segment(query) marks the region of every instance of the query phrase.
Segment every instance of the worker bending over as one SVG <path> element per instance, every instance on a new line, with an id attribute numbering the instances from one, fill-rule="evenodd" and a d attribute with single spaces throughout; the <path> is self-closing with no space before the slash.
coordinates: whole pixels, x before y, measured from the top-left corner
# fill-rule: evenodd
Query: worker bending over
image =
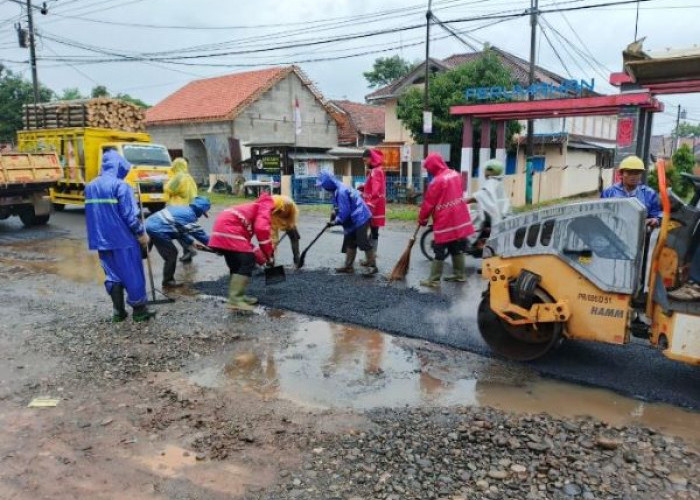
<path id="1" fill-rule="evenodd" d="M 193 177 L 189 174 L 187 161 L 183 158 L 176 158 L 172 164 L 172 170 L 173 176 L 167 183 L 164 188 L 168 206 L 190 206 L 198 193 L 196 182 Z M 179 240 L 183 250 L 183 255 L 179 261 L 186 263 L 191 262 L 196 252 L 193 247 L 184 240 Z"/>
<path id="2" fill-rule="evenodd" d="M 335 215 L 335 219 L 327 224 L 330 226 L 335 225 L 341 225 L 345 234 L 341 251 L 346 254 L 345 264 L 335 270 L 339 273 L 354 273 L 354 263 L 358 248 L 365 252 L 367 261 L 367 270 L 364 275 L 370 276 L 378 272 L 376 265 L 376 253 L 368 238 L 368 232 L 371 216 L 371 212 L 357 190 L 348 187 L 335 178 L 333 174 L 327 171 L 322 171 L 317 185 L 333 194 L 332 204 Z"/>
<path id="3" fill-rule="evenodd" d="M 206 216 L 211 206 L 209 198 L 197 196 L 192 201 L 190 205 L 183 205 L 169 206 L 159 211 L 147 219 L 145 227 L 151 241 L 164 261 L 163 267 L 162 286 L 167 287 L 179 286 L 174 277 L 176 269 L 178 252 L 172 240 L 177 240 L 184 244 L 183 248 L 189 248 L 197 245 L 197 241 L 202 245 L 207 245 L 209 240 L 207 233 L 196 223 L 201 216 Z"/>

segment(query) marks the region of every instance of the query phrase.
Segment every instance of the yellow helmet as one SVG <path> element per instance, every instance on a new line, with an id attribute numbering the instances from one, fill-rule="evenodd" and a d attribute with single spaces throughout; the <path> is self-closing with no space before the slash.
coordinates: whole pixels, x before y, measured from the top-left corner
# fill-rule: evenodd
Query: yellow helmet
<path id="1" fill-rule="evenodd" d="M 619 166 L 619 170 L 641 171 L 645 170 L 644 162 L 638 157 L 634 155 L 631 155 L 624 158 L 621 162 Z"/>
<path id="2" fill-rule="evenodd" d="M 287 230 L 295 228 L 298 222 L 298 208 L 294 202 L 290 197 L 282 195 L 272 195 L 274 206 L 272 213 L 272 224 L 274 229 L 281 230 Z"/>

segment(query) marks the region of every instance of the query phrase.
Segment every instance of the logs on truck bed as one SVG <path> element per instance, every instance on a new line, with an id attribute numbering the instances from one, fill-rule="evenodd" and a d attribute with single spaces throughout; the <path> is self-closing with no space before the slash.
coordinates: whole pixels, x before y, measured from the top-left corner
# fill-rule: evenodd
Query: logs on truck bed
<path id="1" fill-rule="evenodd" d="M 59 101 L 35 105 L 31 104 L 25 105 L 23 111 L 24 129 L 56 128 L 73 127 L 94 127 L 116 129 L 131 132 L 144 132 L 145 110 L 131 103 L 117 99 L 105 98 L 96 98 L 83 100 Z"/>

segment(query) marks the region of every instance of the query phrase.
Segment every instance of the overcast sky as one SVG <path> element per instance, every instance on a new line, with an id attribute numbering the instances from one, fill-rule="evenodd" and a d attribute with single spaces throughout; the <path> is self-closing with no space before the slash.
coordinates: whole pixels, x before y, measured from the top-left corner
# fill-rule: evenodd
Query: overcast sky
<path id="1" fill-rule="evenodd" d="M 35 23 L 39 38 L 37 48 L 39 58 L 106 59 L 152 53 L 155 58 L 163 57 L 162 51 L 173 51 L 168 57 L 208 54 L 217 50 L 249 51 L 314 39 L 322 40 L 424 23 L 427 1 L 391 0 L 49 0 L 47 16 L 35 11 Z M 424 58 L 424 28 L 377 36 L 281 50 L 181 60 L 189 65 L 157 62 L 60 63 L 48 60 L 39 61 L 39 81 L 58 92 L 67 87 L 77 87 L 86 94 L 95 84 L 105 84 L 112 93 L 126 92 L 153 105 L 193 79 L 312 59 L 327 60 L 299 63 L 327 98 L 362 101 L 369 91 L 361 72 L 369 70 L 376 57 L 398 54 L 412 62 Z M 596 80 L 596 91 L 615 94 L 616 90 L 605 82 L 610 71 L 620 71 L 622 49 L 634 39 L 636 5 L 627 5 L 544 15 L 544 28 L 559 58 L 540 31 L 538 35 L 538 64 L 561 75 Z M 700 0 L 651 0 L 640 4 L 638 30 L 647 51 L 692 47 L 699 42 Z M 13 0 L 0 0 L 0 62 L 29 79 L 28 49 L 19 49 L 13 25 L 20 20 L 26 25 L 26 12 Z M 523 16 L 479 29 L 463 36 L 474 45 L 485 41 L 527 59 L 529 51 L 529 19 Z M 443 21 L 468 17 L 520 12 L 529 7 L 529 0 L 433 0 L 433 12 Z M 669 132 L 675 123 L 676 105 L 682 104 L 691 123 L 700 123 L 700 95 L 663 96 L 667 111 L 655 117 L 655 133 Z M 431 43 L 431 56 L 439 58 L 472 50 L 435 25 L 430 34 L 438 38 Z M 541 10 L 604 3 L 612 0 L 539 0 Z M 495 20 L 481 20 L 450 25 L 459 32 L 473 30 Z M 76 44 L 110 53 L 99 54 L 65 44 Z M 351 55 L 385 49 L 389 51 L 346 58 Z M 152 26 L 177 26 L 173 29 L 160 29 Z M 204 46 L 194 52 L 188 49 Z"/>

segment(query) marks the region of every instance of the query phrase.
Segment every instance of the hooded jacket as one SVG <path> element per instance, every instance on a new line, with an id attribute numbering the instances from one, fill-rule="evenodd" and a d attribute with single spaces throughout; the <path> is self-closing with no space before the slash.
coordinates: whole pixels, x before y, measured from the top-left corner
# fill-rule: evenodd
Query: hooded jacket
<path id="1" fill-rule="evenodd" d="M 317 185 L 334 194 L 332 201 L 336 214 L 335 225 L 343 225 L 344 235 L 349 235 L 366 224 L 372 217 L 371 212 L 357 190 L 348 187 L 338 180 L 328 171 L 322 171 Z"/>
<path id="2" fill-rule="evenodd" d="M 231 207 L 221 212 L 217 217 L 214 223 L 209 241 L 209 246 L 216 249 L 246 253 L 254 253 L 257 264 L 263 264 L 273 256 L 274 252 L 271 237 L 271 215 L 274 208 L 273 198 L 268 193 L 263 193 L 256 201 Z M 259 247 L 254 247 L 251 241 L 254 236 L 257 238 Z"/>
<path id="3" fill-rule="evenodd" d="M 164 191 L 166 195 L 168 205 L 190 205 L 197 195 L 197 187 L 196 183 L 192 177 L 188 172 L 188 163 L 182 158 L 177 158 L 172 165 L 173 178 L 169 180 L 165 186 Z"/>
<path id="4" fill-rule="evenodd" d="M 188 245 L 192 244 L 195 239 L 205 245 L 209 243 L 209 237 L 197 222 L 198 218 L 210 210 L 211 205 L 209 200 L 205 197 L 194 197 L 193 203 L 188 206 L 170 206 L 163 209 L 148 218 L 145 225 L 146 230 L 150 237 L 166 240 L 177 239 L 184 242 Z"/>
<path id="5" fill-rule="evenodd" d="M 431 152 L 425 160 L 425 168 L 434 177 L 428 186 L 420 211 L 418 219 L 419 224 L 426 225 L 431 215 L 433 219 L 434 243 L 442 244 L 466 238 L 475 232 L 467 206 L 462 197 L 462 182 L 460 174 L 448 168 L 439 154 Z"/>
<path id="6" fill-rule="evenodd" d="M 144 233 L 144 229 L 139 219 L 139 214 L 133 190 L 130 186 L 123 181 L 130 169 L 130 164 L 114 150 L 108 150 L 103 154 L 100 175 L 85 186 L 85 207 L 88 242 L 90 250 L 111 250 L 132 248 L 140 246 L 136 237 Z"/>
<path id="7" fill-rule="evenodd" d="M 386 179 L 382 166 L 384 159 L 382 152 L 375 149 L 370 149 L 370 163 L 371 167 L 365 183 L 362 196 L 372 214 L 371 223 L 372 227 L 385 227 L 386 201 Z"/>

